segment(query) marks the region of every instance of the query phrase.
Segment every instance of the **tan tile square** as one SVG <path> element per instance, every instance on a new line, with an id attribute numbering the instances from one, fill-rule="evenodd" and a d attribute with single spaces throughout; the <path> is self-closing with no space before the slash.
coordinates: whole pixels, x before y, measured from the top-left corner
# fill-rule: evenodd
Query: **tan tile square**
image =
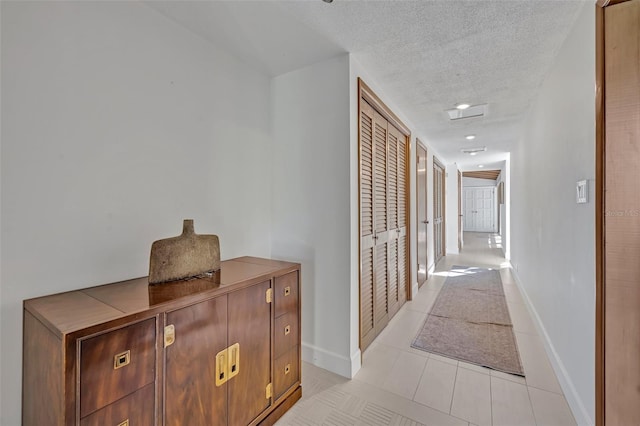
<path id="1" fill-rule="evenodd" d="M 384 383 L 384 389 L 388 391 L 404 397 L 408 399 L 412 399 L 417 389 L 421 374 L 427 362 L 427 358 L 402 351 L 401 351 L 396 360 L 390 375 L 386 379 Z"/>
<path id="2" fill-rule="evenodd" d="M 541 340 L 537 335 L 516 332 L 517 343 L 524 369 L 526 380 L 528 386 L 561 394 L 563 393 L 556 377 Z"/>
<path id="3" fill-rule="evenodd" d="M 536 426 L 536 424 L 527 389 L 525 385 L 520 384 L 505 380 L 495 377 L 491 377 L 492 416 L 493 422 L 493 426 Z"/>
<path id="4" fill-rule="evenodd" d="M 485 374 L 480 373 L 462 368 L 458 368 L 451 411 L 451 415 L 482 426 L 491 425 L 491 407 L 490 376 Z"/>
<path id="5" fill-rule="evenodd" d="M 538 426 L 575 426 L 576 422 L 564 396 L 530 387 L 529 393 L 534 413 Z"/>
<path id="6" fill-rule="evenodd" d="M 450 412 L 457 369 L 455 365 L 429 358 L 413 400 L 417 402 L 446 413 Z"/>

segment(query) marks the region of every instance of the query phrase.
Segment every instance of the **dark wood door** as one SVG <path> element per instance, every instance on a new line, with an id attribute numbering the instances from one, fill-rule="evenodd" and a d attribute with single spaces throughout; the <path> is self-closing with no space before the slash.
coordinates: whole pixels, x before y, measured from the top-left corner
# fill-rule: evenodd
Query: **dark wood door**
<path id="1" fill-rule="evenodd" d="M 428 277 L 428 252 L 427 229 L 428 225 L 427 208 L 427 150 L 418 142 L 417 147 L 417 220 L 416 226 L 417 232 L 417 273 L 418 285 L 422 286 Z"/>
<path id="2" fill-rule="evenodd" d="M 444 221 L 445 207 L 444 202 L 445 186 L 445 178 L 444 167 L 434 158 L 433 170 L 434 184 L 433 216 L 434 248 L 434 262 L 437 264 L 440 259 L 445 255 L 445 225 Z"/>
<path id="3" fill-rule="evenodd" d="M 222 296 L 217 298 L 198 303 L 166 314 L 166 323 L 175 325 L 175 342 L 165 349 L 165 384 L 164 388 L 165 410 L 165 425 L 227 425 L 227 385 L 216 386 L 215 380 L 216 370 L 216 354 L 227 348 L 227 296 Z"/>
<path id="4" fill-rule="evenodd" d="M 270 381 L 270 364 L 271 310 L 272 304 L 266 301 L 266 292 L 271 287 L 268 281 L 228 294 L 228 344 L 234 352 L 233 345 L 238 344 L 238 354 L 230 353 L 230 358 L 239 357 L 238 374 L 227 381 L 228 391 L 229 425 L 247 425 L 266 409 L 270 406 L 270 399 L 266 399 L 266 388 Z"/>

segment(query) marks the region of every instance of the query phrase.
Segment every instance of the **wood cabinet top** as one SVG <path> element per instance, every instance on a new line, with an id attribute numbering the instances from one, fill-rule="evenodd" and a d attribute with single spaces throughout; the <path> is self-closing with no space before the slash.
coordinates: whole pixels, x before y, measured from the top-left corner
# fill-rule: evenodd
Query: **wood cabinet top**
<path id="1" fill-rule="evenodd" d="M 38 318 L 55 334 L 61 338 L 65 335 L 107 322 L 128 318 L 136 315 L 149 316 L 161 312 L 170 311 L 210 297 L 221 295 L 299 269 L 300 264 L 254 257 L 241 257 L 221 262 L 221 269 L 209 277 L 175 281 L 167 283 L 150 285 L 147 277 L 140 278 L 36 298 L 24 301 L 24 308 Z"/>

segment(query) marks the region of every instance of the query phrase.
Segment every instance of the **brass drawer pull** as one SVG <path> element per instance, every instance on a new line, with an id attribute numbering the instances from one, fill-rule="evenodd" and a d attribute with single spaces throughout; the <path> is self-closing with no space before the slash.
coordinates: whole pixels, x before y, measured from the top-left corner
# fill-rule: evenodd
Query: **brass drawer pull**
<path id="1" fill-rule="evenodd" d="M 291 328 L 290 324 L 289 326 L 288 324 L 284 329 L 284 335 L 286 335 L 290 334 Z"/>
<path id="2" fill-rule="evenodd" d="M 114 370 L 121 368 L 129 364 L 130 362 L 130 350 L 125 351 L 114 356 Z"/>
<path id="3" fill-rule="evenodd" d="M 215 382 L 216 386 L 220 386 L 227 381 L 227 372 L 228 368 L 226 356 L 227 354 L 227 349 L 224 349 L 217 354 L 215 358 L 216 359 L 216 363 Z"/>
<path id="4" fill-rule="evenodd" d="M 287 364 L 284 369 L 284 373 L 285 375 L 289 374 L 289 373 L 291 369 L 291 364 Z"/>
<path id="5" fill-rule="evenodd" d="M 290 286 L 288 286 L 284 288 L 284 296 L 289 296 L 291 292 L 291 290 Z"/>
<path id="6" fill-rule="evenodd" d="M 216 364 L 215 369 L 215 383 L 218 387 L 239 374 L 240 364 L 240 347 L 239 342 L 224 349 L 216 354 L 215 361 Z"/>
<path id="7" fill-rule="evenodd" d="M 171 345 L 175 342 L 175 326 L 172 324 L 168 325 L 164 328 L 164 346 L 165 348 Z"/>
<path id="8" fill-rule="evenodd" d="M 127 419 L 117 425 L 118 426 L 129 426 L 129 419 Z"/>
<path id="9" fill-rule="evenodd" d="M 240 350 L 240 346 L 238 342 L 227 349 L 228 353 L 228 376 L 227 380 L 229 380 L 235 376 L 239 373 L 240 363 L 240 356 L 239 354 Z"/>

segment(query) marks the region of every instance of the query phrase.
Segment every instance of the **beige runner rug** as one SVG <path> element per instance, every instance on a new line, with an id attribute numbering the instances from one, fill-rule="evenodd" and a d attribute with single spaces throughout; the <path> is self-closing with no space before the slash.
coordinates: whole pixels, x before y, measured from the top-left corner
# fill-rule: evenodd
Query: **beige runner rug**
<path id="1" fill-rule="evenodd" d="M 507 373 L 524 376 L 523 370 L 500 276 L 499 270 L 461 266 L 453 266 L 422 328 L 413 342 L 412 347 Z"/>

